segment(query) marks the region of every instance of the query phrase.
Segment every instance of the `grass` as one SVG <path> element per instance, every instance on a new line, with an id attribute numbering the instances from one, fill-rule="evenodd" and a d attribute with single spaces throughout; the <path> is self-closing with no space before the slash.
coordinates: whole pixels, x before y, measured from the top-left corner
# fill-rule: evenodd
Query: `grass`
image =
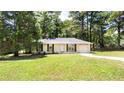
<path id="1" fill-rule="evenodd" d="M 122 57 L 124 57 L 124 51 L 96 51 L 95 53 L 96 55 L 109 56 Z"/>
<path id="2" fill-rule="evenodd" d="M 29 58 L 25 59 L 23 58 L 9 59 L 1 61 L 0 62 L 0 80 L 124 80 L 124 63 L 122 62 L 113 61 L 107 60 L 102 60 L 91 58 L 83 57 L 79 55 L 75 54 L 56 54 L 54 55 L 48 55 L 41 58 L 40 56 L 38 57 L 33 58 L 33 56 L 30 60 Z"/>

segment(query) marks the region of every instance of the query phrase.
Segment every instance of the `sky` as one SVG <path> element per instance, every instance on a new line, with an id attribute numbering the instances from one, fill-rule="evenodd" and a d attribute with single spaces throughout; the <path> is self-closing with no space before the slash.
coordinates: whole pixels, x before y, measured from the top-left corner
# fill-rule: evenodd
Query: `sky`
<path id="1" fill-rule="evenodd" d="M 62 21 L 69 19 L 68 15 L 69 17 L 69 11 L 62 11 L 60 16 L 59 16 Z"/>

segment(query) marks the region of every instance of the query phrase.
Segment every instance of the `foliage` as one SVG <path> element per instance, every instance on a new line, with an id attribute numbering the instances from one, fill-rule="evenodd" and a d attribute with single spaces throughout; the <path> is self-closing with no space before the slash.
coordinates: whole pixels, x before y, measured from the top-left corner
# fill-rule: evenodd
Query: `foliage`
<path id="1" fill-rule="evenodd" d="M 42 31 L 42 36 L 41 34 L 42 38 L 56 38 L 61 36 L 61 33 L 62 23 L 59 17 L 59 16 L 61 12 L 57 11 L 59 12 L 46 11 L 42 11 L 44 12 L 37 12 L 37 14 L 39 21 L 40 27 Z"/>
<path id="2" fill-rule="evenodd" d="M 0 36 L 5 35 L 2 39 L 1 37 L 1 43 L 2 41 L 1 45 L 3 46 L 4 45 L 7 47 L 3 47 L 4 50 L 9 49 L 9 51 L 4 51 L 4 53 L 8 53 L 11 52 L 15 53 L 15 56 L 18 56 L 18 52 L 23 49 L 31 51 L 32 40 L 35 40 L 36 38 L 39 34 L 36 29 L 35 24 L 34 13 L 32 12 L 18 12 L 15 11 L 11 12 L 1 12 L 3 20 L 3 25 L 4 23 L 3 29 L 0 33 L 3 34 Z M 2 32 L 3 31 L 5 32 Z"/>

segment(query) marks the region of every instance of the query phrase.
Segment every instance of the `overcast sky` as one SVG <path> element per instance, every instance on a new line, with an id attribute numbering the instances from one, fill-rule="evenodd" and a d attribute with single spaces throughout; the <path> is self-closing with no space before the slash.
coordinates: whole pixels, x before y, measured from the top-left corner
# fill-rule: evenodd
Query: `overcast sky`
<path id="1" fill-rule="evenodd" d="M 67 20 L 65 19 L 70 19 L 68 18 L 69 14 L 69 11 L 62 11 L 60 17 L 62 21 Z"/>

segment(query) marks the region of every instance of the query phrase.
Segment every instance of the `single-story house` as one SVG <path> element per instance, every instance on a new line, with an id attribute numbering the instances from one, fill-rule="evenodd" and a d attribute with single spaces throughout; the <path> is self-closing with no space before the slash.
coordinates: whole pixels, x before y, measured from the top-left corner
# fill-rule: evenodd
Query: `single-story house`
<path id="1" fill-rule="evenodd" d="M 90 52 L 91 46 L 91 44 L 93 43 L 82 40 L 74 38 L 55 38 L 51 39 L 42 39 L 38 41 L 41 43 L 41 47 L 42 49 L 41 50 L 47 53 L 60 53 L 75 52 Z"/>

